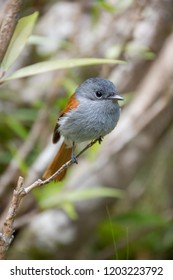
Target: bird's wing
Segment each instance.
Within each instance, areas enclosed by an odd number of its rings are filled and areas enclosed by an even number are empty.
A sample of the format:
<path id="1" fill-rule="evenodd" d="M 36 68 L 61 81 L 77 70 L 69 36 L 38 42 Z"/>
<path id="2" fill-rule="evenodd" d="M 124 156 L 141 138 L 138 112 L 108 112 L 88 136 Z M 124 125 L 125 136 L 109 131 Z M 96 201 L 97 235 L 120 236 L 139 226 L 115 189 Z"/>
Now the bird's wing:
<path id="1" fill-rule="evenodd" d="M 70 98 L 66 106 L 62 112 L 61 112 L 59 117 L 55 126 L 53 136 L 53 140 L 52 138 L 53 143 L 57 143 L 58 142 L 60 138 L 59 127 L 59 119 L 65 115 L 67 113 L 74 109 L 78 106 L 79 102 L 76 98 L 75 93 L 70 97 Z"/>

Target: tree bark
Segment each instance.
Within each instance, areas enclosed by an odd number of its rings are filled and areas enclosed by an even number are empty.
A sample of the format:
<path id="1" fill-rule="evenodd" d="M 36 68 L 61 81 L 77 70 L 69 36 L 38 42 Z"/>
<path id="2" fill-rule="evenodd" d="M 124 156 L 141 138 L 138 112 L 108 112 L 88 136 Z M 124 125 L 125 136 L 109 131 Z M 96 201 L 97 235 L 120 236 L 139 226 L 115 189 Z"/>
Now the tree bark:
<path id="1" fill-rule="evenodd" d="M 11 39 L 17 23 L 19 18 L 19 14 L 21 9 L 22 3 L 23 5 L 23 0 L 8 0 L 4 9 L 4 13 L 2 22 L 0 28 L 0 65 L 6 52 Z"/>

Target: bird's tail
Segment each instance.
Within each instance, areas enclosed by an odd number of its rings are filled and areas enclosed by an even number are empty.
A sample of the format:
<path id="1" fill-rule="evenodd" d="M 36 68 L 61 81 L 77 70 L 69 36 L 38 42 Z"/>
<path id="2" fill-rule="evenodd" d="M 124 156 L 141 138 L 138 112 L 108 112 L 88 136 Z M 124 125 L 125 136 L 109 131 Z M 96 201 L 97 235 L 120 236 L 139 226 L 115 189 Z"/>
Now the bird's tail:
<path id="1" fill-rule="evenodd" d="M 44 179 L 48 179 L 51 176 L 65 163 L 71 159 L 72 147 L 69 147 L 63 142 L 59 150 L 55 156 L 53 160 L 48 167 L 44 173 L 43 176 Z M 60 173 L 60 174 L 55 177 L 54 181 L 61 181 L 64 177 L 66 173 L 67 170 L 65 170 Z"/>

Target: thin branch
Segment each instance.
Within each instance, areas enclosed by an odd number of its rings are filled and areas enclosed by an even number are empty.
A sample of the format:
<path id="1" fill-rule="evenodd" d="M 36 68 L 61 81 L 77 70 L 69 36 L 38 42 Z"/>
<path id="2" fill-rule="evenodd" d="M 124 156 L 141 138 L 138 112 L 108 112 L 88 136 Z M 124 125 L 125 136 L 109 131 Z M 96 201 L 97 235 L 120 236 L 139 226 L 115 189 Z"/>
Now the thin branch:
<path id="1" fill-rule="evenodd" d="M 4 259 L 7 251 L 13 239 L 14 227 L 14 223 L 20 203 L 23 198 L 24 197 L 34 189 L 37 187 L 43 186 L 49 183 L 54 180 L 55 177 L 73 164 L 74 164 L 73 160 L 72 159 L 62 165 L 60 169 L 55 172 L 52 176 L 45 180 L 37 179 L 34 183 L 29 186 L 24 188 L 23 185 L 24 179 L 21 177 L 19 177 L 16 189 L 14 190 L 12 199 L 9 206 L 8 213 L 2 228 L 2 233 L 0 233 L 0 260 Z M 76 158 L 78 158 L 87 150 L 91 147 L 98 141 L 100 142 L 100 138 L 99 140 L 95 140 L 91 142 L 82 150 L 76 155 Z"/>
<path id="2" fill-rule="evenodd" d="M 9 0 L 6 5 L 5 9 L 4 10 L 4 16 L 0 29 L 0 64 L 2 61 L 9 44 L 15 28 L 18 21 L 19 15 L 20 10 L 23 3 L 23 0 Z"/>
<path id="3" fill-rule="evenodd" d="M 23 195 L 21 195 L 21 191 L 23 184 L 23 178 L 21 177 L 19 177 L 16 189 L 14 190 L 13 195 L 9 208 L 7 216 L 2 229 L 2 233 L 0 235 L 0 258 L 1 260 L 5 258 L 5 254 L 9 247 L 13 239 L 13 235 L 14 231 L 13 226 L 16 215 L 16 213 Z"/>
<path id="4" fill-rule="evenodd" d="M 42 186 L 47 184 L 54 180 L 57 175 L 58 175 L 73 164 L 74 164 L 73 160 L 72 159 L 70 160 L 61 166 L 61 168 L 56 171 L 53 175 L 48 178 L 49 179 L 43 180 L 39 179 L 37 180 L 32 184 L 24 189 L 25 194 L 27 194 L 33 190 L 35 188 L 39 186 Z M 98 141 L 101 141 L 96 139 L 91 142 L 82 150 L 76 155 L 76 158 L 80 157 L 83 153 L 91 147 Z"/>

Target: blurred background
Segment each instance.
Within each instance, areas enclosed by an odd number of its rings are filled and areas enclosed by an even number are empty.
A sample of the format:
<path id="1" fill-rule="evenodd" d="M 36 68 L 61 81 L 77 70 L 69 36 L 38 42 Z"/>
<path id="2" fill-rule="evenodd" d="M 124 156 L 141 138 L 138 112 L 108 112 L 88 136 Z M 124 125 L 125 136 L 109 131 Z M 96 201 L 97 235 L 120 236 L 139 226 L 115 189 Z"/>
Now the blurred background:
<path id="1" fill-rule="evenodd" d="M 42 175 L 57 147 L 51 143 L 52 133 L 59 113 L 77 86 L 87 78 L 97 76 L 110 79 L 114 83 L 125 100 L 121 102 L 122 112 L 117 128 L 105 138 L 101 145 L 96 145 L 87 151 L 79 160 L 79 164 L 70 168 L 64 181 L 57 184 L 51 184 L 30 193 L 22 202 L 15 224 L 14 240 L 8 252 L 7 259 L 173 259 L 173 31 L 173 0 L 109 0 L 67 1 L 27 0 L 21 9 L 20 18 L 39 10 L 39 18 L 26 47 L 10 71 L 14 71 L 28 65 L 47 60 L 96 57 L 125 60 L 127 64 L 119 65 L 112 64 L 89 66 L 55 71 L 7 82 L 0 89 L 0 174 L 0 223 L 2 227 L 11 196 L 19 175 L 23 176 L 27 186 Z M 100 188 L 110 188 L 123 191 L 121 198 L 106 197 Z M 6 1 L 0 1 L 0 21 L 4 18 L 3 9 Z M 80 144 L 79 151 L 84 146 Z M 97 194 L 97 187 L 101 195 Z"/>

